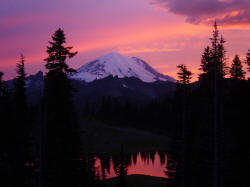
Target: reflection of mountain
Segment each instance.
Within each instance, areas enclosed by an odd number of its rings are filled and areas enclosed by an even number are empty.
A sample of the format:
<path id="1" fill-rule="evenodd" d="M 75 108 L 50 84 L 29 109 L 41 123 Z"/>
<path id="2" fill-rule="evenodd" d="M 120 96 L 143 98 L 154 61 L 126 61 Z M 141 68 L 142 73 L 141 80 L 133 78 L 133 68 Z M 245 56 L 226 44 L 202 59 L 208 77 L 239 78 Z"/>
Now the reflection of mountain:
<path id="1" fill-rule="evenodd" d="M 176 164 L 176 162 L 164 153 L 162 151 L 161 153 L 155 152 L 142 152 L 144 153 L 139 153 L 129 154 L 125 155 L 125 161 L 124 159 L 127 169 L 128 167 L 128 175 L 138 174 L 143 175 L 147 175 L 151 176 L 167 178 L 172 179 L 175 174 Z M 103 155 L 97 157 L 96 165 L 97 169 L 99 169 L 100 176 L 106 176 L 101 178 L 112 178 L 117 176 L 115 172 L 119 166 L 121 162 L 121 156 L 119 155 L 114 155 L 110 157 L 106 155 L 107 156 Z M 167 172 L 166 170 L 167 167 Z"/>

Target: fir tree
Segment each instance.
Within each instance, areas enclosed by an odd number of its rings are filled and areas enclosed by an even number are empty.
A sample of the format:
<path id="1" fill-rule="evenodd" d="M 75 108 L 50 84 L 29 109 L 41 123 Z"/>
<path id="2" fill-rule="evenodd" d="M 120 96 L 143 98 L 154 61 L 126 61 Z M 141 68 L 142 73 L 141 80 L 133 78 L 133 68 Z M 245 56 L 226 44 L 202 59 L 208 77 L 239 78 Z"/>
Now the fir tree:
<path id="1" fill-rule="evenodd" d="M 24 61 L 24 57 L 21 53 L 20 60 L 16 65 L 17 68 L 16 73 L 17 71 L 17 76 L 14 83 L 14 99 L 16 103 L 17 107 L 20 107 L 20 109 L 26 108 L 26 95 L 25 93 L 26 89 L 25 85 L 26 77 Z"/>
<path id="2" fill-rule="evenodd" d="M 42 147 L 42 178 L 43 186 L 75 186 L 80 185 L 80 173 L 82 170 L 80 166 L 80 158 L 82 158 L 80 134 L 80 129 L 78 125 L 76 114 L 72 100 L 72 96 L 75 89 L 71 86 L 71 82 L 67 75 L 67 74 L 75 71 L 67 65 L 66 60 L 75 56 L 78 52 L 71 52 L 72 47 L 65 47 L 66 39 L 63 29 L 58 29 L 52 37 L 52 41 L 48 42 L 50 44 L 47 48 L 48 58 L 45 59 L 46 64 L 45 66 L 48 71 L 45 76 L 44 111 L 44 121 Z"/>
<path id="3" fill-rule="evenodd" d="M 231 78 L 235 80 L 244 80 L 245 78 L 245 74 L 247 74 L 243 71 L 242 67 L 243 69 L 242 63 L 239 57 L 239 55 L 235 55 L 235 57 L 234 57 L 232 65 L 230 70 Z"/>
<path id="4" fill-rule="evenodd" d="M 248 66 L 248 70 L 250 73 L 250 49 L 249 49 L 246 56 L 246 63 Z"/>
<path id="5" fill-rule="evenodd" d="M 199 77 L 200 80 L 205 80 L 208 76 L 209 72 L 211 75 L 212 69 L 212 52 L 210 47 L 208 46 L 207 46 L 204 51 L 203 55 L 202 56 L 201 63 L 200 67 L 201 65 L 200 70 L 201 70 L 204 72 L 200 74 Z"/>
<path id="6" fill-rule="evenodd" d="M 0 72 L 0 112 L 1 116 L 0 133 L 0 158 L 1 158 L 5 157 L 2 155 L 6 154 L 6 141 L 7 143 L 6 135 L 8 136 L 6 132 L 6 127 L 7 127 L 5 123 L 7 121 L 6 114 L 6 106 L 9 104 L 5 101 L 9 100 L 7 98 L 7 89 L 2 78 L 4 74 L 3 72 Z"/>
<path id="7" fill-rule="evenodd" d="M 10 122 L 12 118 L 11 114 L 10 116 L 11 111 L 9 105 L 10 107 L 10 102 L 9 95 L 7 91 L 7 88 L 2 78 L 4 74 L 0 71 L 0 114 L 1 118 L 0 129 L 0 174 L 1 178 L 0 182 L 0 186 L 13 186 L 11 181 L 13 178 L 11 171 L 10 172 L 11 165 L 9 161 L 10 159 L 9 155 L 10 153 L 9 151 L 11 144 L 10 140 L 12 140 L 13 129 Z"/>
<path id="8" fill-rule="evenodd" d="M 198 88 L 195 92 L 196 97 L 193 101 L 198 105 L 195 107 L 202 111 L 199 116 L 193 119 L 196 123 L 194 127 L 199 132 L 199 136 L 196 140 L 192 138 L 196 147 L 195 151 L 200 157 L 194 160 L 197 164 L 197 171 L 201 171 L 194 175 L 199 175 L 200 180 L 196 180 L 202 183 L 202 178 L 206 182 L 208 186 L 212 185 L 215 187 L 219 185 L 221 166 L 222 164 L 219 165 L 222 161 L 220 157 L 220 149 L 222 138 L 221 133 L 221 129 L 223 129 L 223 104 L 225 97 L 225 88 L 226 64 L 226 51 L 224 46 L 225 42 L 224 38 L 220 36 L 217 24 L 215 21 L 214 26 L 213 34 L 210 39 L 211 43 L 211 47 L 206 47 L 202 56 L 201 64 L 201 68 L 202 72 L 199 76 L 200 83 Z M 200 122 L 204 125 L 199 126 Z M 193 108 L 194 112 L 197 109 Z M 202 171 L 208 171 L 205 173 Z"/>
<path id="9" fill-rule="evenodd" d="M 181 143 L 181 149 L 179 154 L 180 160 L 180 168 L 179 166 L 178 171 L 177 180 L 176 181 L 178 185 L 183 187 L 185 186 L 186 176 L 185 176 L 187 160 L 186 155 L 187 145 L 187 135 L 189 130 L 188 129 L 187 124 L 188 118 L 187 120 L 188 113 L 187 115 L 188 107 L 188 102 L 190 91 L 190 82 L 192 78 L 192 72 L 188 70 L 186 66 L 182 64 L 177 66 L 179 68 L 179 72 L 177 73 L 179 78 L 177 85 L 177 89 L 176 94 L 177 98 L 182 101 L 177 101 L 177 106 L 180 110 L 180 119 L 182 119 L 179 126 L 180 126 L 179 135 Z M 180 106 L 178 106 L 179 102 Z"/>
<path id="10" fill-rule="evenodd" d="M 3 81 L 2 79 L 4 74 L 2 73 L 4 72 L 0 72 L 0 93 L 4 92 L 3 91 L 3 84 L 4 86 Z M 0 97 L 2 95 L 1 93 Z"/>
<path id="11" fill-rule="evenodd" d="M 58 73 L 58 74 L 62 73 L 66 74 L 67 73 L 74 72 L 75 70 L 71 68 L 70 69 L 67 63 L 66 64 L 66 59 L 74 57 L 77 53 L 78 52 L 71 52 L 71 49 L 74 47 L 66 47 L 62 45 L 65 43 L 66 43 L 66 38 L 63 30 L 62 29 L 58 29 L 54 34 L 52 37 L 52 40 L 54 41 L 50 41 L 50 46 L 47 47 L 48 58 L 45 59 L 46 63 L 45 67 L 50 71 L 46 75 L 48 79 L 49 77 L 49 75 L 53 73 Z"/>
<path id="12" fill-rule="evenodd" d="M 199 69 L 203 71 L 203 72 L 199 77 L 200 80 L 205 80 L 212 81 L 213 83 L 213 79 L 216 78 L 216 81 L 220 81 L 225 77 L 226 73 L 226 51 L 224 46 L 225 40 L 222 36 L 219 39 L 219 32 L 218 27 L 216 22 L 215 21 L 214 27 L 213 34 L 212 38 L 210 38 L 211 43 L 211 47 L 206 47 L 202 56 L 201 64 L 201 68 Z"/>
<path id="13" fill-rule="evenodd" d="M 20 60 L 16 65 L 17 69 L 17 76 L 14 81 L 13 105 L 13 121 L 14 129 L 13 146 L 10 154 L 13 160 L 13 176 L 16 177 L 14 181 L 15 185 L 27 186 L 31 185 L 30 183 L 30 179 L 32 172 L 33 168 L 28 166 L 32 161 L 32 142 L 31 135 L 32 127 L 28 120 L 28 114 L 26 94 L 26 74 L 25 70 L 24 57 L 21 53 Z"/>
<path id="14" fill-rule="evenodd" d="M 180 70 L 179 71 L 177 74 L 178 74 L 179 82 L 178 80 L 179 85 L 185 86 L 189 84 L 190 84 L 190 80 L 192 79 L 192 72 L 187 69 L 186 65 L 182 64 L 181 64 L 177 66 Z"/>
<path id="15" fill-rule="evenodd" d="M 0 97 L 4 97 L 7 93 L 7 87 L 4 83 L 3 78 L 4 73 L 2 72 L 0 72 Z"/>

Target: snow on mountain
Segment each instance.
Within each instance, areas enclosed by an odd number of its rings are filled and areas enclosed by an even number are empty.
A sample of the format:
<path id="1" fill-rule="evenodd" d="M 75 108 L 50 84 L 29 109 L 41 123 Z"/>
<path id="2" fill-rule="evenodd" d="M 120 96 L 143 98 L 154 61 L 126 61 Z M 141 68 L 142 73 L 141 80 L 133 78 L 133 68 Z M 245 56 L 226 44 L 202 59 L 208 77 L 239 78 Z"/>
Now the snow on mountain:
<path id="1" fill-rule="evenodd" d="M 144 61 L 138 58 L 134 57 L 130 57 L 124 56 L 118 53 L 113 52 L 106 55 L 102 56 L 97 59 L 90 62 L 84 65 L 77 70 L 77 72 L 71 75 L 70 76 L 71 79 L 81 80 L 87 82 L 91 82 L 97 79 L 101 79 L 111 75 L 114 76 L 118 76 L 119 78 L 130 77 L 135 77 L 143 81 L 144 82 L 153 82 L 158 80 L 165 81 L 170 81 L 175 82 L 175 79 L 172 78 L 159 73 L 150 66 Z"/>

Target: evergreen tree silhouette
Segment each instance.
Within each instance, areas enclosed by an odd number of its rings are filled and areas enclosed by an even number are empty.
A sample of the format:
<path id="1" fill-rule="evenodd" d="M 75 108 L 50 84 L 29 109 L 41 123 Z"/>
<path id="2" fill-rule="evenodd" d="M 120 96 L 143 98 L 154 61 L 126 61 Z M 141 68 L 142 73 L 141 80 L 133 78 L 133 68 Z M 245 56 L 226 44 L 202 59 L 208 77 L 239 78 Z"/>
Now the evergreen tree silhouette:
<path id="1" fill-rule="evenodd" d="M 186 65 L 182 64 L 178 65 L 177 68 L 179 68 L 179 72 L 177 73 L 178 75 L 179 80 L 178 81 L 179 85 L 184 88 L 189 84 L 190 84 L 190 80 L 192 79 L 191 75 L 192 77 L 192 72 L 187 69 Z"/>
<path id="2" fill-rule="evenodd" d="M 250 73 L 250 49 L 249 49 L 246 56 L 246 62 L 248 66 L 248 70 Z"/>
<path id="3" fill-rule="evenodd" d="M 0 182 L 0 186 L 12 187 L 13 186 L 13 177 L 11 169 L 11 165 L 12 165 L 10 157 L 11 152 L 10 151 L 10 146 L 12 146 L 13 138 L 13 124 L 11 119 L 13 119 L 12 114 L 12 110 L 10 99 L 10 94 L 7 89 L 7 87 L 5 83 L 2 78 L 3 78 L 4 73 L 0 72 L 0 117 L 1 121 L 0 126 L 0 174 L 1 178 Z"/>
<path id="4" fill-rule="evenodd" d="M 208 152 L 212 153 L 211 157 L 213 165 L 212 163 L 212 168 L 211 166 L 213 186 L 216 187 L 219 185 L 219 175 L 220 167 L 219 169 L 220 155 L 219 150 L 221 139 L 221 135 L 220 135 L 222 127 L 222 122 L 219 120 L 223 119 L 222 117 L 224 93 L 224 78 L 226 74 L 226 53 L 224 45 L 225 41 L 223 37 L 219 38 L 219 32 L 216 21 L 214 25 L 213 35 L 211 39 L 210 37 L 211 43 L 211 69 L 209 68 L 210 72 L 208 72 L 208 80 L 205 84 L 205 92 L 211 92 L 209 97 L 209 94 L 205 93 L 208 97 L 208 105 L 212 106 L 211 109 L 211 114 L 210 118 L 212 123 L 211 126 L 211 133 L 213 134 L 208 135 L 208 142 L 211 141 L 211 148 Z"/>
<path id="5" fill-rule="evenodd" d="M 224 78 L 226 74 L 226 51 L 224 46 L 225 40 L 222 35 L 219 39 L 219 32 L 218 27 L 216 21 L 214 24 L 213 36 L 210 39 L 211 43 L 211 47 L 207 46 L 204 51 L 203 56 L 202 54 L 201 66 L 200 70 L 204 71 L 203 72 L 203 73 L 199 75 L 199 79 L 202 80 L 209 80 L 213 82 L 214 77 L 218 82 Z"/>
<path id="6" fill-rule="evenodd" d="M 66 39 L 63 29 L 59 29 L 52 35 L 52 41 L 48 41 L 50 45 L 47 48 L 48 57 L 45 60 L 45 66 L 48 71 L 45 76 L 44 105 L 44 122 L 42 140 L 42 155 L 41 166 L 43 186 L 49 187 L 52 186 L 80 186 L 81 184 L 80 174 L 83 170 L 80 165 L 82 156 L 80 132 L 80 128 L 77 121 L 77 117 L 75 111 L 72 100 L 72 96 L 75 89 L 71 86 L 71 82 L 67 75 L 67 74 L 75 71 L 74 69 L 70 68 L 66 62 L 66 60 L 75 56 L 78 52 L 71 52 L 72 47 L 65 47 Z"/>
<path id="7" fill-rule="evenodd" d="M 13 122 L 14 128 L 14 132 L 15 137 L 13 137 L 13 145 L 11 153 L 13 161 L 13 175 L 15 178 L 14 182 L 16 186 L 29 186 L 31 185 L 30 181 L 33 168 L 31 166 L 33 154 L 32 156 L 32 140 L 31 136 L 32 128 L 32 124 L 28 120 L 28 112 L 26 94 L 26 74 L 25 72 L 24 57 L 21 53 L 20 60 L 16 65 L 17 69 L 17 76 L 14 81 L 13 104 L 13 115 L 14 119 Z"/>
<path id="8" fill-rule="evenodd" d="M 0 72 L 0 97 L 3 97 L 7 95 L 7 86 L 5 84 L 3 80 L 3 77 L 4 73 L 2 72 Z"/>
<path id="9" fill-rule="evenodd" d="M 15 117 L 14 119 L 15 139 L 13 143 L 13 150 L 12 154 L 13 158 L 13 174 L 15 178 L 16 184 L 15 183 L 16 186 L 19 182 L 23 187 L 25 182 L 24 180 L 25 160 L 25 153 L 23 150 L 23 148 L 25 141 L 23 136 L 25 132 L 22 128 L 26 125 L 27 122 L 26 117 L 26 108 L 26 97 L 25 90 L 26 92 L 25 84 L 26 76 L 24 64 L 24 57 L 21 53 L 20 63 L 19 61 L 16 65 L 17 68 L 16 73 L 17 71 L 17 76 L 14 82 L 14 92 L 13 96 L 14 112 L 13 116 Z"/>
<path id="10" fill-rule="evenodd" d="M 231 76 L 229 76 L 233 79 L 238 80 L 244 80 L 245 78 L 245 74 L 246 74 L 242 68 L 243 68 L 242 63 L 239 57 L 239 55 L 235 55 L 230 71 Z"/>
<path id="11" fill-rule="evenodd" d="M 210 47 L 208 46 L 207 46 L 204 51 L 203 55 L 202 55 L 200 71 L 201 69 L 203 73 L 200 74 L 199 77 L 200 80 L 204 80 L 208 78 L 208 76 L 209 78 L 212 71 L 213 66 L 212 63 L 212 52 Z"/>
<path id="12" fill-rule="evenodd" d="M 190 95 L 191 86 L 190 82 L 192 78 L 192 72 L 187 69 L 186 65 L 182 64 L 177 66 L 178 69 L 179 67 L 178 77 L 179 79 L 177 85 L 176 95 L 179 100 L 179 106 L 176 106 L 180 108 L 180 119 L 181 117 L 180 124 L 180 128 L 179 133 L 180 141 L 181 145 L 178 157 L 179 157 L 179 167 L 177 170 L 177 175 L 175 181 L 176 181 L 176 185 L 184 187 L 186 184 L 186 174 L 187 156 L 187 152 L 186 152 L 188 144 L 187 140 L 188 136 L 188 131 L 190 131 L 188 127 L 188 116 L 189 106 L 188 102 Z"/>
<path id="13" fill-rule="evenodd" d="M 26 76 L 24 62 L 24 57 L 21 53 L 20 62 L 16 64 L 17 70 L 17 76 L 14 83 L 14 99 L 17 103 L 16 102 L 17 107 L 20 107 L 20 109 L 26 108 L 26 93 L 25 95 L 26 88 L 25 86 Z"/>
<path id="14" fill-rule="evenodd" d="M 219 38 L 219 32 L 218 27 L 216 22 L 215 21 L 214 26 L 213 36 L 214 37 L 210 38 L 212 47 L 211 49 L 212 53 L 213 69 L 213 74 L 215 74 L 215 75 L 219 82 L 219 80 L 223 79 L 226 74 L 225 69 L 225 53 L 226 53 L 224 45 L 225 41 L 223 37 Z"/>
<path id="15" fill-rule="evenodd" d="M 222 162 L 221 155 L 222 149 L 221 144 L 223 137 L 222 135 L 224 126 L 223 120 L 224 110 L 223 106 L 225 99 L 225 86 L 226 64 L 226 51 L 224 45 L 225 41 L 223 37 L 219 37 L 219 31 L 217 27 L 216 21 L 214 25 L 213 36 L 210 38 L 211 46 L 206 47 L 202 56 L 200 69 L 202 72 L 199 76 L 199 80 L 191 94 L 190 101 L 191 106 L 188 111 L 188 128 L 186 138 L 188 146 L 186 153 L 186 157 L 188 161 L 185 167 L 185 185 L 190 186 L 194 185 L 197 186 L 203 185 L 204 186 L 218 186 L 221 180 L 221 170 Z"/>

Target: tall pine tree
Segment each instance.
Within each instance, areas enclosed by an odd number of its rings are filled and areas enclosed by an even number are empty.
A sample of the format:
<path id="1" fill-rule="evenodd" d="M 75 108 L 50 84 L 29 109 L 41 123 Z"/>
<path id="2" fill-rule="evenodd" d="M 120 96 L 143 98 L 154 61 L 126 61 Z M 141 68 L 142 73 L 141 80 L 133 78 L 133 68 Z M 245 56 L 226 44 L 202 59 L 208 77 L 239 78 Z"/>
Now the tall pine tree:
<path id="1" fill-rule="evenodd" d="M 213 78 L 216 78 L 217 82 L 221 81 L 225 76 L 226 74 L 226 51 L 224 45 L 226 40 L 222 37 L 223 36 L 219 37 L 219 32 L 218 27 L 216 21 L 214 25 L 213 35 L 210 39 L 211 43 L 211 47 L 207 46 L 204 51 L 203 56 L 202 54 L 201 65 L 200 70 L 204 71 L 199 75 L 199 79 L 207 81 L 214 82 Z"/>
<path id="2" fill-rule="evenodd" d="M 2 79 L 4 74 L 0 71 L 0 121 L 1 119 L 0 126 L 0 174 L 1 178 L 0 182 L 0 186 L 5 186 L 9 187 L 13 186 L 11 180 L 13 179 L 12 174 L 10 171 L 11 166 L 10 159 L 10 154 L 9 150 L 11 145 L 9 140 L 11 140 L 10 135 L 14 134 L 13 133 L 13 129 L 10 122 L 12 118 L 11 114 L 10 99 L 9 94 L 7 91 L 7 87 Z"/>
<path id="3" fill-rule="evenodd" d="M 15 177 L 14 184 L 16 186 L 31 186 L 30 176 L 33 168 L 27 166 L 32 162 L 32 150 L 31 146 L 32 142 L 31 135 L 32 128 L 31 123 L 28 122 L 28 111 L 27 107 L 26 88 L 25 83 L 26 85 L 26 80 L 25 63 L 24 65 L 25 60 L 23 54 L 21 54 L 19 62 L 16 64 L 17 70 L 17 76 L 14 81 L 13 104 L 13 117 L 14 133 L 12 139 L 12 146 L 11 155 L 13 162 L 13 176 Z"/>
<path id="4" fill-rule="evenodd" d="M 179 123 L 180 130 L 177 131 L 177 136 L 181 137 L 180 138 L 181 145 L 179 155 L 179 160 L 180 162 L 179 167 L 177 173 L 176 180 L 175 180 L 177 185 L 183 187 L 187 185 L 186 182 L 186 177 L 187 177 L 185 173 L 187 169 L 187 148 L 188 144 L 187 142 L 189 127 L 187 126 L 188 124 L 189 99 L 191 86 L 190 82 L 192 78 L 193 73 L 187 69 L 186 65 L 182 64 L 177 66 L 178 69 L 179 67 L 178 77 L 179 79 L 177 84 L 177 88 L 176 95 L 179 101 L 177 101 L 177 107 L 180 108 L 177 113 L 180 113 L 180 117 L 181 121 Z"/>
<path id="5" fill-rule="evenodd" d="M 193 126 L 194 130 L 198 134 L 195 138 L 191 137 L 195 148 L 192 154 L 197 154 L 194 163 L 196 167 L 194 171 L 197 178 L 195 180 L 197 184 L 196 185 L 204 183 L 208 186 L 218 187 L 221 173 L 221 159 L 220 154 L 222 137 L 221 132 L 223 124 L 223 104 L 225 97 L 225 91 L 226 61 L 226 51 L 224 46 L 225 42 L 224 38 L 220 35 L 217 24 L 215 21 L 214 26 L 213 34 L 210 39 L 211 43 L 210 47 L 206 47 L 202 56 L 200 69 L 202 72 L 199 76 L 200 81 L 193 97 L 194 102 L 197 106 L 193 107 L 194 112 L 200 112 L 199 116 L 193 114 L 192 121 L 195 122 Z"/>
<path id="6" fill-rule="evenodd" d="M 242 68 L 243 68 L 242 63 L 240 59 L 239 55 L 235 55 L 235 57 L 234 57 L 232 65 L 230 71 L 230 75 L 231 73 L 230 77 L 235 80 L 244 80 L 245 78 L 245 74 L 246 74 Z"/>
<path id="7" fill-rule="evenodd" d="M 3 79 L 3 77 L 4 73 L 2 72 L 0 72 L 0 97 L 4 97 L 7 93 L 7 87 L 4 82 Z"/>
<path id="8" fill-rule="evenodd" d="M 250 49 L 249 49 L 246 56 L 246 62 L 248 66 L 248 70 L 250 73 Z"/>
<path id="9" fill-rule="evenodd" d="M 66 60 L 75 56 L 78 52 L 71 52 L 72 47 L 65 47 L 66 39 L 63 29 L 58 29 L 53 35 L 48 47 L 47 48 L 48 57 L 45 60 L 45 66 L 48 71 L 45 76 L 44 107 L 44 122 L 42 140 L 42 153 L 41 166 L 43 187 L 62 186 L 76 186 L 80 185 L 79 173 L 81 170 L 79 164 L 81 156 L 81 149 L 80 130 L 78 125 L 77 118 L 72 100 L 72 95 L 75 90 L 72 86 L 67 74 L 75 71 L 67 65 Z"/>
<path id="10" fill-rule="evenodd" d="M 179 78 L 178 83 L 182 86 L 188 86 L 186 85 L 190 84 L 190 82 L 192 78 L 192 72 L 187 69 L 186 65 L 182 64 L 178 65 L 177 68 L 179 68 L 178 77 Z"/>
<path id="11" fill-rule="evenodd" d="M 24 61 L 24 57 L 21 53 L 20 60 L 16 65 L 17 69 L 17 76 L 14 83 L 14 99 L 18 108 L 20 107 L 20 109 L 26 108 L 26 95 L 25 93 L 26 89 L 25 85 L 26 77 Z M 20 112 L 22 112 L 21 110 Z"/>

